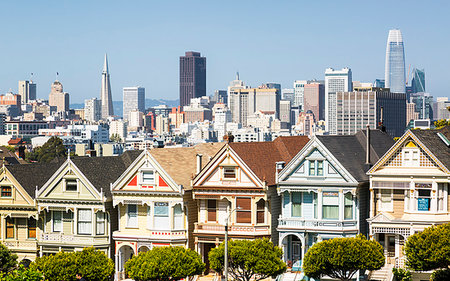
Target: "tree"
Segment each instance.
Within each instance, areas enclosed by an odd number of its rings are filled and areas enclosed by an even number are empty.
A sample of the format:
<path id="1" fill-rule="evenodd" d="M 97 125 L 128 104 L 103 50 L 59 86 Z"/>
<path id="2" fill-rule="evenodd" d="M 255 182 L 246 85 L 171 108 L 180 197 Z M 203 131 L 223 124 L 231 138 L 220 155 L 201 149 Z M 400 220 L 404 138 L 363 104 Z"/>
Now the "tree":
<path id="1" fill-rule="evenodd" d="M 28 153 L 29 160 L 34 161 L 36 161 L 42 163 L 46 163 L 50 162 L 55 158 L 62 158 L 66 156 L 67 152 L 65 147 L 61 139 L 55 136 L 53 136 L 42 146 L 35 149 L 33 153 L 29 154 Z"/>
<path id="2" fill-rule="evenodd" d="M 3 273 L 0 273 L 0 280 L 11 281 L 40 281 L 44 280 L 43 275 L 42 273 L 35 268 L 27 268 L 22 264 L 20 264 L 18 268 L 12 271 L 7 274 Z"/>
<path id="3" fill-rule="evenodd" d="M 450 269 L 446 268 L 448 269 L 440 269 L 433 272 L 430 279 L 432 281 L 446 281 L 450 280 Z"/>
<path id="4" fill-rule="evenodd" d="M 112 134 L 110 137 L 110 141 L 118 143 L 122 142 L 122 139 L 119 134 Z"/>
<path id="5" fill-rule="evenodd" d="M 450 125 L 450 121 L 449 121 L 445 119 L 441 119 L 436 121 L 435 120 L 434 125 L 436 129 L 440 129 L 446 126 L 449 126 Z"/>
<path id="6" fill-rule="evenodd" d="M 80 272 L 88 281 L 108 281 L 113 276 L 114 270 L 114 264 L 112 260 L 107 257 L 105 253 L 92 247 L 89 248 L 86 248 L 79 252 L 65 253 L 67 252 L 60 252 L 55 255 L 51 256 L 38 257 L 35 262 L 31 264 L 31 269 L 36 269 L 42 272 L 47 280 L 57 280 L 76 281 L 76 273 Z"/>
<path id="7" fill-rule="evenodd" d="M 412 279 L 412 274 L 409 270 L 401 268 L 395 268 L 395 266 L 392 270 L 394 276 L 396 281 L 411 281 Z"/>
<path id="8" fill-rule="evenodd" d="M 407 258 L 406 263 L 407 266 L 414 270 L 421 271 L 435 270 L 440 268 L 445 269 L 450 266 L 450 223 L 446 223 L 438 226 L 433 226 L 425 229 L 423 232 L 417 233 L 409 237 L 404 246 L 404 251 Z"/>
<path id="9" fill-rule="evenodd" d="M 205 268 L 205 264 L 203 263 L 199 254 L 193 250 L 182 247 L 156 247 L 146 252 L 143 252 L 127 261 L 125 265 L 125 270 L 129 277 L 137 281 L 143 281 L 152 280 L 156 281 L 175 280 L 179 280 L 186 277 L 201 274 Z"/>
<path id="10" fill-rule="evenodd" d="M 248 281 L 252 279 L 256 281 L 270 277 L 274 277 L 286 271 L 286 265 L 282 260 L 283 253 L 280 247 L 274 246 L 273 243 L 266 238 L 262 239 L 248 240 L 233 240 L 228 242 L 228 257 L 229 273 L 235 280 L 242 281 Z M 211 268 L 221 273 L 224 269 L 224 251 L 225 245 L 223 242 L 220 246 L 213 249 L 209 253 L 209 259 Z"/>
<path id="11" fill-rule="evenodd" d="M 345 281 L 350 280 L 358 270 L 376 270 L 381 268 L 385 264 L 385 259 L 382 246 L 376 240 L 368 240 L 361 234 L 353 238 L 336 238 L 317 243 L 310 248 L 306 254 L 304 259 L 303 268 L 306 275 L 313 278 L 318 279 L 323 275 L 327 275 L 330 277 Z"/>
<path id="12" fill-rule="evenodd" d="M 11 252 L 7 247 L 0 243 L 0 272 L 5 273 L 6 273 L 10 271 L 15 268 L 17 264 L 17 260 L 18 256 L 15 254 L 11 253 Z"/>

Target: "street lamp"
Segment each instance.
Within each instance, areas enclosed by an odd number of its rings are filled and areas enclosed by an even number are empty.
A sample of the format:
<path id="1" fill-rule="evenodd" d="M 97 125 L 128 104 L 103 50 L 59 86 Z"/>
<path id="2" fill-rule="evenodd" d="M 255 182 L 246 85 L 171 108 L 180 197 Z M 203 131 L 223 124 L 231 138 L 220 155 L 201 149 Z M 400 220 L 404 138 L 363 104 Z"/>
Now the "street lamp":
<path id="1" fill-rule="evenodd" d="M 226 218 L 225 227 L 225 241 L 224 260 L 224 272 L 225 270 L 224 276 L 225 274 L 225 280 L 223 281 L 228 281 L 228 221 L 232 213 L 237 210 L 240 210 L 241 208 L 239 205 L 238 207 L 229 212 Z"/>

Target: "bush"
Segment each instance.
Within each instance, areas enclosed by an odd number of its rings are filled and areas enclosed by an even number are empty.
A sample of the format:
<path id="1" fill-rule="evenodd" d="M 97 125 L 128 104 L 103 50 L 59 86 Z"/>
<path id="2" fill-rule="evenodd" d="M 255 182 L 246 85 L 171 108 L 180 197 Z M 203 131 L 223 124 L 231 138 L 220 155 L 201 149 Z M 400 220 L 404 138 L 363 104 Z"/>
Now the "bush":
<path id="1" fill-rule="evenodd" d="M 35 268 L 27 268 L 22 264 L 20 264 L 18 268 L 12 271 L 7 274 L 3 273 L 4 274 L 0 274 L 0 280 L 9 281 L 40 281 L 44 280 L 43 275 L 42 273 Z"/>
<path id="2" fill-rule="evenodd" d="M 441 269 L 434 271 L 431 276 L 431 280 L 434 281 L 446 281 L 450 280 L 450 269 Z"/>
<path id="3" fill-rule="evenodd" d="M 15 254 L 11 253 L 11 252 L 7 247 L 0 243 L 0 272 L 6 273 L 10 271 L 15 268 L 17 264 L 17 260 L 18 256 Z"/>
<path id="4" fill-rule="evenodd" d="M 395 279 L 395 281 L 411 281 L 412 279 L 412 275 L 410 271 L 405 269 L 399 268 L 393 268 L 392 271 L 394 275 Z"/>
<path id="5" fill-rule="evenodd" d="M 107 257 L 105 253 L 94 248 L 91 247 L 83 249 L 83 251 L 70 253 L 60 252 L 52 256 L 46 256 L 37 258 L 35 262 L 31 264 L 31 268 L 41 271 L 47 280 L 55 280 L 76 281 L 76 273 L 80 272 L 88 281 L 108 281 L 113 276 L 114 270 L 114 264 L 112 260 Z"/>

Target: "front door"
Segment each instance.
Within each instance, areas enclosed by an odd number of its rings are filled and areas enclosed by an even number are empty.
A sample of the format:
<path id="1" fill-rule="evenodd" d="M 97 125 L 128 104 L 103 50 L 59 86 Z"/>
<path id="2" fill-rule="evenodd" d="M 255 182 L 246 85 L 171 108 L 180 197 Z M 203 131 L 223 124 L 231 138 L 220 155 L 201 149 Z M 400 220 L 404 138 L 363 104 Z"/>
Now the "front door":
<path id="1" fill-rule="evenodd" d="M 299 241 L 293 241 L 292 244 L 292 259 L 293 263 L 294 263 L 299 260 L 301 260 L 301 242 Z"/>
<path id="2" fill-rule="evenodd" d="M 216 245 L 213 243 L 204 243 L 203 246 L 203 260 L 206 266 L 205 273 L 206 274 L 208 274 L 210 271 L 210 266 L 209 259 L 208 255 L 210 250 L 214 248 L 215 248 Z"/>

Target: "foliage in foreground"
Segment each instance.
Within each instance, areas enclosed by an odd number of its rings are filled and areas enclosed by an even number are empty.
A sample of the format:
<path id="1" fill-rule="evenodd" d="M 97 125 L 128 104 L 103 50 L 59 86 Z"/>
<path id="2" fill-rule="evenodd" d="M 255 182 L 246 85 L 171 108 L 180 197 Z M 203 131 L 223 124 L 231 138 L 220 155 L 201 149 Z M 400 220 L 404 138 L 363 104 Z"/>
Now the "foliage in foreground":
<path id="1" fill-rule="evenodd" d="M 282 260 L 282 250 L 278 246 L 274 246 L 272 242 L 265 238 L 264 239 L 246 240 L 233 240 L 228 242 L 228 255 L 229 273 L 233 279 L 240 281 L 248 281 L 252 279 L 256 281 L 270 277 L 274 277 L 286 271 L 286 265 Z M 209 254 L 209 259 L 211 268 L 218 272 L 222 272 L 224 268 L 224 252 L 225 244 L 223 243 L 218 247 L 212 249 Z"/>
<path id="2" fill-rule="evenodd" d="M 414 270 L 421 271 L 425 271 L 437 269 L 444 269 L 450 267 L 450 223 L 426 228 L 423 232 L 417 233 L 409 237 L 404 246 L 404 251 L 407 258 L 406 265 Z"/>
<path id="3" fill-rule="evenodd" d="M 44 280 L 43 275 L 42 273 L 35 268 L 27 268 L 22 264 L 20 264 L 19 267 L 8 273 L 0 273 L 0 280 L 5 281 L 40 281 Z"/>
<path id="4" fill-rule="evenodd" d="M 317 243 L 311 247 L 305 255 L 303 267 L 306 275 L 315 279 L 318 279 L 324 275 L 344 281 L 351 280 L 354 274 L 359 270 L 376 270 L 382 268 L 385 262 L 385 259 L 382 246 L 376 240 L 368 240 L 361 234 L 353 238 L 336 238 Z"/>
<path id="5" fill-rule="evenodd" d="M 435 271 L 434 271 L 431 276 L 431 281 L 446 281 L 450 280 L 450 269 L 440 269 Z"/>
<path id="6" fill-rule="evenodd" d="M 51 256 L 38 257 L 35 262 L 32 263 L 30 267 L 41 271 L 47 280 L 55 280 L 76 281 L 76 273 L 82 273 L 85 278 L 90 281 L 109 281 L 113 275 L 114 271 L 114 264 L 112 260 L 107 257 L 105 253 L 94 248 L 90 247 L 91 248 L 86 248 L 79 252 L 74 252 L 68 253 L 64 252 L 60 252 L 55 255 Z"/>
<path id="7" fill-rule="evenodd" d="M 53 135 L 45 144 L 40 147 L 38 147 L 31 153 L 27 153 L 27 160 L 40 162 L 41 163 L 46 163 L 50 162 L 55 158 L 64 158 L 67 154 L 66 149 L 61 139 Z"/>
<path id="8" fill-rule="evenodd" d="M 205 270 L 205 264 L 203 263 L 199 254 L 193 250 L 182 247 L 156 247 L 146 252 L 142 252 L 128 260 L 125 265 L 125 270 L 129 277 L 137 281 L 145 281 L 152 280 L 156 281 L 179 280 L 188 276 L 192 276 L 200 274 Z"/>
<path id="9" fill-rule="evenodd" d="M 6 273 L 10 271 L 15 268 L 17 264 L 17 260 L 18 256 L 15 254 L 11 253 L 11 251 L 4 245 L 0 243 L 0 272 L 5 273 Z"/>
<path id="10" fill-rule="evenodd" d="M 401 268 L 393 268 L 392 271 L 396 281 L 411 281 L 412 279 L 412 274 L 409 270 Z"/>

